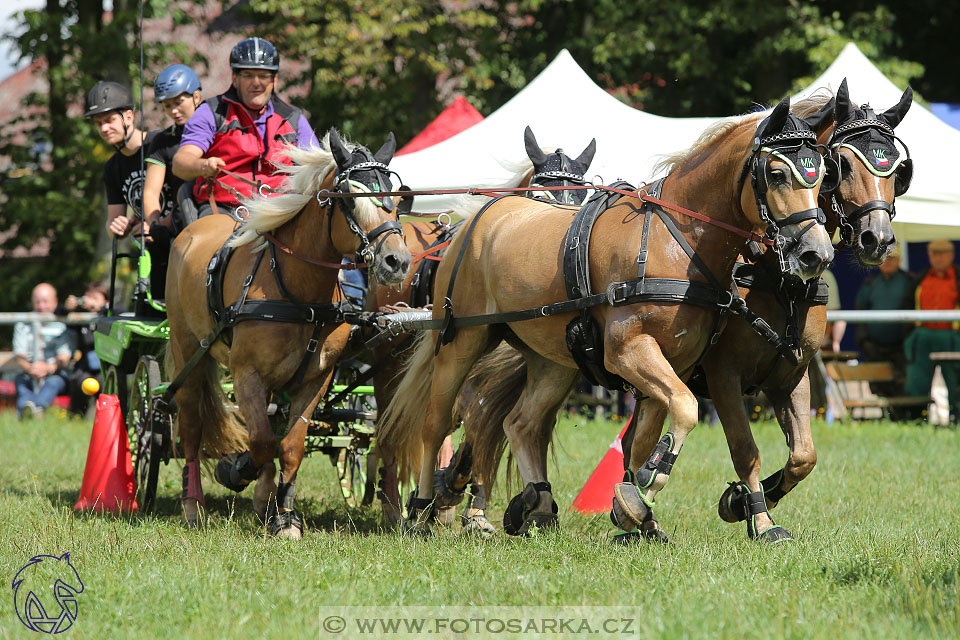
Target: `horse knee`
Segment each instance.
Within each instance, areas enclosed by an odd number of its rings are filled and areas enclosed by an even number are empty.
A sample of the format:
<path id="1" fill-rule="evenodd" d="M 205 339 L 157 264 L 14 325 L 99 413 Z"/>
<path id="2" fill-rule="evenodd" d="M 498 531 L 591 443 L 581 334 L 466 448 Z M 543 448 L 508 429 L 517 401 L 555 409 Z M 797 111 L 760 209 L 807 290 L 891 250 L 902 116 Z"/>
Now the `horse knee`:
<path id="1" fill-rule="evenodd" d="M 785 467 L 785 471 L 794 482 L 798 482 L 808 476 L 815 466 L 817 462 L 817 455 L 814 448 L 792 451 Z"/>
<path id="2" fill-rule="evenodd" d="M 277 437 L 270 429 L 265 430 L 257 430 L 250 434 L 250 450 L 253 457 L 259 460 L 268 459 L 272 460 L 277 450 Z"/>

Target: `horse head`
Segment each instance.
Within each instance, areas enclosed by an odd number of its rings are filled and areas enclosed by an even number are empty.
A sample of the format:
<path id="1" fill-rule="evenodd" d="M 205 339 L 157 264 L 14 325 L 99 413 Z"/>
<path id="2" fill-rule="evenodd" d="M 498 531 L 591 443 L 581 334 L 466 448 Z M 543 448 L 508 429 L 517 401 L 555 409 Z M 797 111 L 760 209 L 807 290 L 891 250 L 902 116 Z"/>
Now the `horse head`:
<path id="1" fill-rule="evenodd" d="M 401 283 L 406 276 L 411 262 L 411 255 L 404 242 L 398 216 L 410 211 L 412 199 L 408 197 L 397 200 L 390 196 L 350 198 L 334 198 L 333 207 L 339 206 L 344 216 L 331 216 L 330 234 L 335 247 L 345 256 L 354 255 L 369 265 L 371 274 L 382 284 L 392 286 Z M 397 176 L 388 167 L 396 149 L 396 141 L 392 131 L 378 151 L 372 155 L 364 146 L 344 144 L 335 129 L 330 129 L 329 146 L 336 165 L 332 188 L 342 192 L 393 192 L 392 176 Z"/>
<path id="2" fill-rule="evenodd" d="M 836 93 L 833 112 L 834 127 L 828 130 L 827 147 L 838 168 L 836 191 L 832 192 L 831 210 L 837 215 L 842 237 L 846 243 L 853 246 L 858 261 L 865 266 L 879 265 L 897 245 L 891 222 L 895 214 L 895 198 L 906 192 L 912 179 L 912 161 L 906 146 L 900 141 L 903 154 L 895 143 L 899 140 L 894 132 L 895 127 L 900 123 L 912 104 L 913 91 L 908 86 L 898 103 L 879 115 L 867 104 L 857 107 L 851 104 L 847 83 L 845 78 Z M 828 103 L 821 111 L 827 110 L 832 105 Z"/>
<path id="3" fill-rule="evenodd" d="M 818 276 L 832 260 L 834 252 L 829 235 L 824 228 L 825 214 L 817 205 L 818 193 L 827 170 L 825 160 L 818 149 L 816 134 L 810 124 L 790 113 L 790 101 L 788 97 L 783 99 L 759 125 L 754 136 L 750 154 L 743 167 L 738 185 L 741 209 L 755 228 L 765 228 L 767 237 L 772 240 L 774 252 L 779 256 L 781 270 L 806 280 Z M 752 188 L 744 188 L 748 177 Z"/>
<path id="4" fill-rule="evenodd" d="M 545 152 L 537 142 L 531 128 L 527 126 L 524 132 L 524 142 L 527 155 L 533 165 L 533 169 L 526 180 L 519 186 L 542 187 L 556 187 L 583 186 L 587 183 L 584 177 L 596 152 L 596 139 L 592 140 L 576 159 L 572 159 L 559 148 L 552 152 Z M 586 195 L 586 189 L 562 190 L 544 192 L 560 203 L 578 205 L 582 203 Z"/>

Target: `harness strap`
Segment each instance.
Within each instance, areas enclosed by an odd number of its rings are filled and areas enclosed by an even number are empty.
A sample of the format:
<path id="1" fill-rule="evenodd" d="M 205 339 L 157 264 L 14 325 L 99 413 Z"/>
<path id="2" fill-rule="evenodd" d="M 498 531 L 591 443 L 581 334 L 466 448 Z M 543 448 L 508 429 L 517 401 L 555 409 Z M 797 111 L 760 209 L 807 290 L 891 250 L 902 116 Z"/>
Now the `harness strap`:
<path id="1" fill-rule="evenodd" d="M 454 264 L 444 302 L 445 316 L 442 323 L 436 344 L 434 356 L 438 354 L 441 346 L 453 340 L 455 326 L 451 299 L 458 270 L 465 254 L 471 235 L 482 215 L 495 203 L 509 196 L 498 196 L 488 202 L 475 214 L 470 223 Z"/>

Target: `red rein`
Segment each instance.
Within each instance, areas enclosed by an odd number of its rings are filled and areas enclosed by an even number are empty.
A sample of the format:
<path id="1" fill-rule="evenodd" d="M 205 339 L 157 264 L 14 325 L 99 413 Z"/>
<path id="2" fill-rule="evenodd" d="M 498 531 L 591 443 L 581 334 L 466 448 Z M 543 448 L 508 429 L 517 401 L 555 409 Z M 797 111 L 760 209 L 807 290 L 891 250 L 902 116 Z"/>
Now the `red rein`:
<path id="1" fill-rule="evenodd" d="M 730 224 L 679 206 L 671 204 L 649 195 L 641 189 L 636 191 L 630 191 L 604 185 L 584 185 L 582 186 L 549 186 L 501 188 L 467 188 L 356 193 L 331 192 L 324 190 L 319 192 L 318 197 L 329 198 L 381 197 L 388 196 L 398 197 L 422 195 L 448 195 L 459 194 L 495 197 L 501 194 L 535 191 L 561 191 L 594 189 L 612 192 L 639 199 L 707 223 L 753 241 L 772 246 L 772 240 L 762 235 L 747 231 Z M 320 261 L 297 252 L 282 243 L 270 233 L 264 231 L 261 235 L 283 252 L 308 263 L 329 268 L 349 270 L 365 268 L 367 264 L 337 264 Z M 440 260 L 434 253 L 447 247 L 451 243 L 447 241 L 413 257 L 412 265 L 423 259 Z"/>

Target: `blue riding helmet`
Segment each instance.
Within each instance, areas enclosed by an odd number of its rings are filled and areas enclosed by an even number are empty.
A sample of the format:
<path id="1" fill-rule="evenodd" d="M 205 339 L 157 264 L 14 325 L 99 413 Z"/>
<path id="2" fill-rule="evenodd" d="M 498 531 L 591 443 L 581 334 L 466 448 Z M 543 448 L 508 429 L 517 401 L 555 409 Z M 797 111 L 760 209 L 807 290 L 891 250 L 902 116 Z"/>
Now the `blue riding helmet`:
<path id="1" fill-rule="evenodd" d="M 191 94 L 202 88 L 199 78 L 191 68 L 182 64 L 175 64 L 166 68 L 158 75 L 155 85 L 155 103 L 159 103 L 165 100 L 176 97 L 184 93 Z"/>

